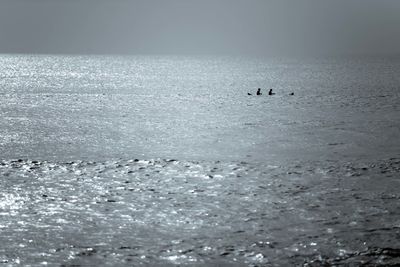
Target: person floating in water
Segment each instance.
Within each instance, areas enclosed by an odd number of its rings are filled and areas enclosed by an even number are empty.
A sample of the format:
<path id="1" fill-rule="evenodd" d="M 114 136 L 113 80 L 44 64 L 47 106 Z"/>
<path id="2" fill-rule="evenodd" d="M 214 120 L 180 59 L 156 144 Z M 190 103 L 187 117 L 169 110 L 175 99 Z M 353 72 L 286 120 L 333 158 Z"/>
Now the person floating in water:
<path id="1" fill-rule="evenodd" d="M 268 95 L 274 95 L 276 94 L 272 92 L 273 90 L 274 89 L 270 89 L 268 93 Z"/>
<path id="2" fill-rule="evenodd" d="M 260 89 L 259 87 L 256 93 L 256 95 L 262 95 L 261 91 L 261 87 Z M 251 93 L 246 93 L 250 96 L 253 94 Z"/>
<path id="3" fill-rule="evenodd" d="M 294 94 L 294 92 L 290 93 L 289 95 L 293 96 Z"/>

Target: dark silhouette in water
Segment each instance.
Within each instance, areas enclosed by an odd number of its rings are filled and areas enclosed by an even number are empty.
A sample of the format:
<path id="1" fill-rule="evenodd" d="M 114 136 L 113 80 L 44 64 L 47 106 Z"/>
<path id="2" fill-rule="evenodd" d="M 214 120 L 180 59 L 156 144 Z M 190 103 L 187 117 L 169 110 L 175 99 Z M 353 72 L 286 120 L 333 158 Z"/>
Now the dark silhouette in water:
<path id="1" fill-rule="evenodd" d="M 262 95 L 261 90 L 259 87 L 256 94 L 258 95 Z"/>
<path id="2" fill-rule="evenodd" d="M 274 95 L 276 94 L 272 92 L 272 89 L 270 89 L 268 93 L 268 95 Z"/>
<path id="3" fill-rule="evenodd" d="M 249 96 L 253 94 L 250 93 L 247 93 Z"/>
<path id="4" fill-rule="evenodd" d="M 294 92 L 290 93 L 289 95 L 293 96 L 294 94 Z"/>

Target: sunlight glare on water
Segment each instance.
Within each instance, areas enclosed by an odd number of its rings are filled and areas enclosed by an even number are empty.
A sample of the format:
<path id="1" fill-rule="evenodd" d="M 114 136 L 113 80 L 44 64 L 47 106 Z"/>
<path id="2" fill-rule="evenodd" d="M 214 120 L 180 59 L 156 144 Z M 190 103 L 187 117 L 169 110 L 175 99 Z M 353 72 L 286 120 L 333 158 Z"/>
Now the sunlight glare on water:
<path id="1" fill-rule="evenodd" d="M 362 264 L 393 266 L 400 263 L 398 240 L 400 185 L 398 177 L 400 166 L 398 137 L 400 133 L 399 108 L 400 61 L 374 58 L 302 60 L 270 60 L 223 57 L 110 56 L 0 55 L 0 264 L 31 266 L 123 266 L 133 264 L 147 266 L 183 265 L 226 266 L 306 266 Z M 257 88 L 261 88 L 262 96 L 255 95 Z M 276 95 L 266 94 L 271 87 Z"/>
<path id="2" fill-rule="evenodd" d="M 395 60 L 373 59 L 333 60 L 263 60 L 222 57 L 164 57 L 58 56 L 1 55 L 0 60 L 0 91 L 1 123 L 0 144 L 4 157 L 67 158 L 100 158 L 125 156 L 146 158 L 227 159 L 237 160 L 251 158 L 255 160 L 312 157 L 327 157 L 338 158 L 355 155 L 361 156 L 393 152 L 398 147 L 389 138 L 398 134 L 399 96 L 399 79 L 400 62 Z M 262 87 L 263 96 L 254 96 L 257 87 Z M 268 88 L 273 88 L 277 95 L 271 96 L 266 95 Z"/>

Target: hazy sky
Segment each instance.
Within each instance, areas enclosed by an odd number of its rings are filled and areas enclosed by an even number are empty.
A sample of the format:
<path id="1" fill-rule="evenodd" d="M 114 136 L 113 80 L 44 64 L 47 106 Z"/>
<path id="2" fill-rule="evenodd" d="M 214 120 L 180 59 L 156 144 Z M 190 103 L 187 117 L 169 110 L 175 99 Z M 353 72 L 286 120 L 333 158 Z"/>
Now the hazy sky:
<path id="1" fill-rule="evenodd" d="M 400 0 L 0 0 L 0 53 L 130 53 L 134 54 L 163 53 L 173 54 L 180 53 L 276 54 L 281 53 L 352 54 L 357 53 L 380 54 L 400 54 Z"/>

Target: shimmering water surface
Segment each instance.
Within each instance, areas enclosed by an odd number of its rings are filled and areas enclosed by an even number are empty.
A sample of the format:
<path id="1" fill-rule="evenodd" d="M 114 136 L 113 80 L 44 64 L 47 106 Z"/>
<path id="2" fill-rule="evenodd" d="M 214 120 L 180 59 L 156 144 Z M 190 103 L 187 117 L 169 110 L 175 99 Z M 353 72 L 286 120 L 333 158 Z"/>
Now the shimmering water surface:
<path id="1" fill-rule="evenodd" d="M 218 57 L 183 57 L 51 56 L 1 55 L 0 64 L 0 266 L 89 266 L 166 266 L 170 265 L 211 266 L 310 266 L 349 265 L 384 266 L 400 264 L 400 141 L 400 60 L 375 58 L 344 60 L 270 60 Z M 263 89 L 263 96 L 254 96 L 258 86 Z M 270 96 L 265 93 L 272 87 L 277 94 Z"/>
<path id="2" fill-rule="evenodd" d="M 1 120 L 0 147 L 3 157 L 55 158 L 95 158 L 122 157 L 239 160 L 247 157 L 256 160 L 279 160 L 309 158 L 377 157 L 397 154 L 399 150 L 397 139 L 399 133 L 400 61 L 379 59 L 290 61 L 286 60 L 257 60 L 234 58 L 132 57 L 41 56 L 4 56 L 0 56 L 0 108 Z M 263 89 L 264 95 L 260 97 L 247 96 L 248 92 L 254 93 L 259 86 Z M 273 88 L 277 94 L 270 98 L 265 94 L 269 88 Z"/>

